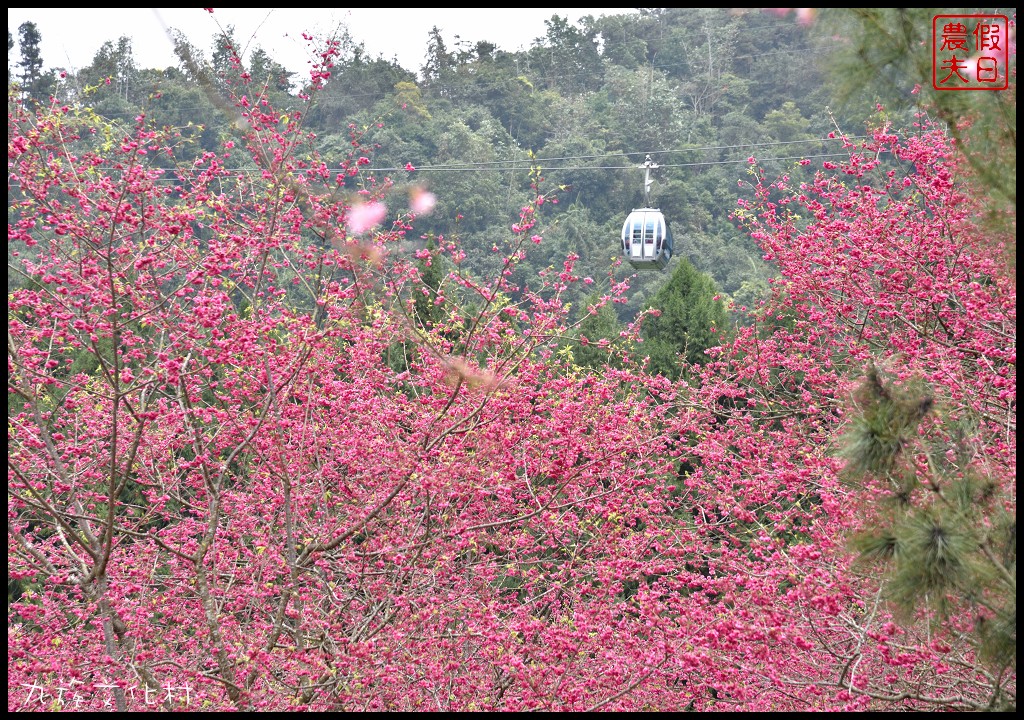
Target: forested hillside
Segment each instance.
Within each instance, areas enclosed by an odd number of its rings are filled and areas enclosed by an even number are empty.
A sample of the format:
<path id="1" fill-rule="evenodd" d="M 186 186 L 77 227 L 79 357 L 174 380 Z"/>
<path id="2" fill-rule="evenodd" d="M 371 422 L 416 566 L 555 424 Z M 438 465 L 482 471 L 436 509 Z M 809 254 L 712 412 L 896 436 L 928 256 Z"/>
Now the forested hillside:
<path id="1" fill-rule="evenodd" d="M 571 23 L 555 15 L 530 50 L 510 54 L 482 37 L 447 47 L 437 27 L 418 69 L 371 56 L 346 32 L 308 39 L 313 68 L 303 76 L 280 65 L 270 47 L 245 52 L 229 26 L 207 39 L 175 34 L 176 67 L 138 68 L 129 37 L 101 39 L 89 67 L 51 67 L 32 22 L 9 32 L 9 596 L 9 710 L 768 711 L 1015 710 L 1015 11 L 998 38 L 1013 48 L 1007 91 L 954 93 L 931 89 L 928 38 L 938 9 L 646 9 Z M 664 270 L 635 269 L 620 256 L 623 219 L 648 201 L 664 213 L 674 236 L 674 257 Z M 648 198 L 642 165 L 654 164 Z"/>
<path id="2" fill-rule="evenodd" d="M 638 167 L 648 153 L 659 166 L 650 199 L 664 211 L 678 240 L 678 254 L 712 277 L 725 298 L 750 306 L 763 295 L 774 270 L 730 220 L 740 182 L 746 180 L 747 158 L 753 154 L 772 171 L 792 168 L 798 159 L 840 152 L 840 142 L 826 139 L 839 122 L 848 135 L 863 136 L 867 119 L 861 106 L 840 119 L 831 116 L 822 62 L 828 43 L 792 17 L 759 12 L 729 14 L 718 10 L 649 9 L 631 15 L 604 17 L 572 26 L 555 15 L 542 42 L 526 53 L 504 53 L 482 38 L 448 49 L 436 28 L 421 68 L 403 68 L 370 56 L 344 32 L 338 38 L 330 76 L 301 120 L 328 164 L 336 167 L 350 147 L 352 125 L 367 144 L 369 165 L 359 170 L 407 182 L 405 163 L 417 168 L 412 180 L 439 189 L 437 212 L 417 222 L 416 235 L 458 237 L 475 269 L 494 270 L 489 251 L 507 216 L 523 205 L 531 193 L 531 167 L 540 168 L 547 188 L 559 188 L 557 209 L 546 222 L 544 247 L 519 270 L 524 278 L 574 252 L 580 256 L 581 271 L 607 284 L 608 273 L 624 279 L 628 270 L 611 268 L 624 215 L 642 202 L 643 176 Z M 143 111 L 149 123 L 182 129 L 181 159 L 218 149 L 231 132 L 193 67 L 185 60 L 173 68 L 140 68 L 134 63 L 130 38 L 111 38 L 100 46 L 90 67 L 53 73 L 49 82 L 25 82 L 33 99 L 45 101 L 55 91 L 59 102 L 87 106 L 108 120 L 127 126 Z M 303 111 L 308 78 L 295 77 L 274 61 L 272 48 L 256 48 L 235 68 L 229 47 L 242 47 L 229 27 L 224 37 L 178 39 L 195 62 L 209 62 L 210 80 L 219 91 L 242 71 L 251 78 L 250 94 L 260 93 L 285 115 Z M 630 320 L 666 278 L 641 273 L 628 302 L 618 307 L 620 320 Z"/>

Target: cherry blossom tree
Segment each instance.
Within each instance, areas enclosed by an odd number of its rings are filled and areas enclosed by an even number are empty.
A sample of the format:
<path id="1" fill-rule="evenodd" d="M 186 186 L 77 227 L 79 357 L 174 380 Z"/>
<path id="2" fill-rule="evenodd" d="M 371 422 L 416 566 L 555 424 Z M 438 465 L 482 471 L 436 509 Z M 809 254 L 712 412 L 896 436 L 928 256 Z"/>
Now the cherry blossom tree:
<path id="1" fill-rule="evenodd" d="M 686 436 L 688 498 L 700 501 L 701 519 L 735 545 L 722 576 L 767 578 L 789 599 L 784 625 L 800 662 L 750 666 L 773 684 L 810 697 L 826 691 L 853 708 L 983 709 L 1015 706 L 1015 301 L 1015 283 L 979 226 L 984 206 L 971 194 L 943 130 L 924 123 L 908 138 L 882 126 L 862 148 L 848 143 L 849 162 L 825 165 L 814 181 L 791 188 L 785 176 L 769 184 L 755 167 L 752 200 L 741 199 L 738 216 L 781 270 L 772 300 L 755 311 L 754 320 L 705 372 L 705 381 L 691 406 L 714 431 Z M 898 574 L 889 578 L 849 563 L 848 542 L 861 530 L 860 547 L 896 551 Z M 991 657 L 983 628 L 985 619 L 1010 628 L 1011 660 Z M 864 396 L 863 387 L 879 386 L 881 373 L 891 385 Z M 758 569 L 751 556 L 772 560 Z M 884 508 L 886 502 L 897 506 L 895 519 Z M 952 554 L 949 539 L 961 544 Z"/>
<path id="2" fill-rule="evenodd" d="M 93 151 L 82 139 L 111 131 L 64 107 L 36 114 L 19 108 L 9 116 L 13 211 L 8 233 L 24 283 L 9 297 L 9 550 L 20 595 L 11 609 L 12 708 L 273 708 L 290 706 L 391 709 L 541 706 L 552 701 L 583 707 L 612 702 L 649 678 L 667 649 L 642 640 L 622 617 L 619 576 L 647 560 L 648 546 L 629 529 L 660 513 L 658 404 L 633 397 L 628 374 L 577 381 L 547 357 L 546 346 L 567 332 L 568 307 L 558 298 L 575 278 L 570 257 L 561 272 L 513 303 L 506 280 L 533 240 L 540 195 L 512 226 L 503 273 L 486 282 L 461 271 L 457 244 L 443 245 L 457 269 L 435 294 L 473 302 L 475 315 L 463 315 L 459 304 L 433 329 L 415 323 L 415 305 L 425 290 L 404 250 L 413 210 L 398 214 L 382 229 L 390 180 L 363 176 L 360 137 L 338 175 L 309 153 L 299 117 L 284 118 L 260 99 L 238 93 L 230 116 L 239 136 L 172 174 L 150 167 L 150 157 L 173 154 L 173 139 L 148 129 L 140 115 L 133 135 Z M 399 346 L 408 355 L 399 370 L 384 361 Z M 557 658 L 568 663 L 563 681 L 546 670 Z M 238 172 L 240 145 L 248 149 L 252 170 Z M 330 44 L 313 84 L 329 73 Z M 574 620 L 585 598 L 591 611 Z"/>
<path id="3" fill-rule="evenodd" d="M 975 207 L 961 191 L 944 135 L 928 128 L 907 139 L 885 129 L 804 188 L 756 178 L 741 219 L 782 271 L 774 296 L 734 338 L 676 381 L 643 372 L 643 362 L 586 371 L 555 350 L 574 332 L 564 295 L 576 283 L 575 258 L 520 287 L 510 280 L 542 233 L 550 203 L 542 185 L 510 226 L 494 277 L 473 277 L 457 238 L 439 238 L 429 250 L 413 240 L 415 221 L 432 203 L 397 203 L 408 180 L 368 172 L 362 130 L 352 128 L 350 157 L 335 169 L 320 160 L 298 112 L 284 116 L 244 82 L 220 105 L 227 121 L 222 150 L 167 172 L 175 141 L 139 119 L 127 136 L 67 107 L 9 113 L 9 270 L 23 279 L 9 294 L 9 576 L 18 589 L 9 606 L 9 709 L 404 710 L 796 710 L 984 708 L 1015 698 L 1015 669 L 994 675 L 967 638 L 977 603 L 955 606 L 950 626 L 894 621 L 881 576 L 858 566 L 847 540 L 870 519 L 871 493 L 844 481 L 836 440 L 851 422 L 854 388 L 870 362 L 899 382 L 926 382 L 944 419 L 963 421 L 969 465 L 993 479 L 1007 512 L 1015 512 L 1015 295 L 972 233 Z M 327 42 L 311 77 L 310 100 L 328 76 L 337 47 Z M 421 263 L 444 261 L 451 271 L 424 284 Z M 592 309 L 628 291 L 627 283 L 611 283 Z M 424 322 L 424 297 L 439 310 Z M 638 341 L 642 320 L 622 332 Z M 921 432 L 951 431 L 925 420 Z"/>

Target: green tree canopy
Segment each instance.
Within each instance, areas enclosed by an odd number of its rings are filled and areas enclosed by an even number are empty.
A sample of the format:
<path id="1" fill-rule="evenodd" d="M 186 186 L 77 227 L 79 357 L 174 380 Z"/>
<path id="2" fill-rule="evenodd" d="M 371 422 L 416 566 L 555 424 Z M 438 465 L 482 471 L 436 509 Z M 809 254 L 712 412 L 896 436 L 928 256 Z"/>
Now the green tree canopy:
<path id="1" fill-rule="evenodd" d="M 724 304 L 718 296 L 714 282 L 711 277 L 696 270 L 686 258 L 681 258 L 669 281 L 655 295 L 648 307 L 658 310 L 660 314 L 645 320 L 642 336 L 645 342 L 640 351 L 650 357 L 650 371 L 675 379 L 683 373 L 681 363 L 688 365 L 701 365 L 707 360 L 704 350 L 718 345 L 721 332 L 727 328 L 727 318 Z"/>
<path id="2" fill-rule="evenodd" d="M 53 90 L 56 80 L 54 71 L 43 72 L 43 61 L 40 46 L 42 38 L 37 26 L 32 22 L 24 22 L 19 27 L 19 43 L 21 59 L 18 63 L 21 89 L 27 98 L 36 102 L 47 102 Z"/>

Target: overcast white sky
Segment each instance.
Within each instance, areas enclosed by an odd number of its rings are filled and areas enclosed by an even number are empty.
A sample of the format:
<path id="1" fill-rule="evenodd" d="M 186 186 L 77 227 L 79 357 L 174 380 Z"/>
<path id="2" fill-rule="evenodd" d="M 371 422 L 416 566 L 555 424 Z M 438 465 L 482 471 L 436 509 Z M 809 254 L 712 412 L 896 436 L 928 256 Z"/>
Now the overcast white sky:
<path id="1" fill-rule="evenodd" d="M 602 16 L 635 12 L 630 8 L 531 8 L 461 9 L 439 8 L 364 8 L 342 9 L 264 8 L 214 8 L 213 15 L 202 9 L 9 8 L 9 30 L 17 43 L 9 58 L 12 65 L 19 59 L 18 28 L 25 21 L 33 21 L 41 32 L 44 68 L 78 69 L 89 64 L 104 41 L 130 36 L 136 61 L 140 68 L 161 68 L 178 64 L 165 28 L 181 29 L 209 57 L 211 41 L 220 26 L 234 25 L 239 43 L 250 43 L 249 51 L 259 45 L 288 69 L 305 76 L 309 59 L 308 45 L 302 38 L 303 32 L 322 37 L 344 23 L 355 40 L 363 43 L 369 56 L 396 60 L 403 68 L 417 73 L 425 58 L 428 33 L 436 24 L 451 51 L 458 40 L 474 43 L 484 39 L 509 52 L 531 48 L 534 39 L 546 35 L 545 21 L 556 14 L 573 24 L 586 15 Z"/>

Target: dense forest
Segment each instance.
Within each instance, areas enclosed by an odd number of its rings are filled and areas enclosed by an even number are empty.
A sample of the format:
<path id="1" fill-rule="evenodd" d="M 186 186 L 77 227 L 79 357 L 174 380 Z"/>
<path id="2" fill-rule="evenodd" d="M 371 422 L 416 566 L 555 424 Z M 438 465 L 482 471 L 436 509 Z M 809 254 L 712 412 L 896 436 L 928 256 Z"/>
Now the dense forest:
<path id="1" fill-rule="evenodd" d="M 402 169 L 408 162 L 417 168 L 413 178 L 429 188 L 442 188 L 435 213 L 416 222 L 417 236 L 458 237 L 474 270 L 494 270 L 489 252 L 507 217 L 527 201 L 536 166 L 549 188 L 564 188 L 545 229 L 545 244 L 517 270 L 524 278 L 574 252 L 580 256 L 579 271 L 596 279 L 625 278 L 628 268 L 614 269 L 622 220 L 642 201 L 643 175 L 637 168 L 649 154 L 659 166 L 650 199 L 663 209 L 677 239 L 677 255 L 713 278 L 724 302 L 751 306 L 761 297 L 774 270 L 731 220 L 739 183 L 747 179 L 747 158 L 753 155 L 771 172 L 799 169 L 794 162 L 805 157 L 841 156 L 841 141 L 826 138 L 839 127 L 850 137 L 864 136 L 867 120 L 860 102 L 838 119 L 830 108 L 823 61 L 829 43 L 793 17 L 754 12 L 730 14 L 717 10 L 649 9 L 633 15 L 592 18 L 575 27 L 556 16 L 547 22 L 547 36 L 527 53 L 508 53 L 483 40 L 447 48 L 437 27 L 430 32 L 430 51 L 421 68 L 405 69 L 381 58 L 372 58 L 343 31 L 338 38 L 331 74 L 302 120 L 326 163 L 337 167 L 350 146 L 352 125 L 359 130 L 371 163 L 349 182 L 352 188 L 369 172 L 409 184 Z M 154 126 L 179 128 L 182 133 L 177 162 L 219 149 L 231 130 L 204 88 L 200 67 L 210 66 L 209 80 L 221 91 L 241 72 L 282 115 L 304 112 L 308 79 L 295 77 L 274 61 L 272 49 L 254 48 L 238 67 L 231 49 L 243 46 L 229 27 L 202 49 L 183 36 L 177 42 L 190 61 L 162 70 L 136 67 L 130 37 L 103 42 L 90 66 L 74 71 L 15 70 L 31 98 L 83 105 L 117 125 L 129 128 L 141 111 Z M 665 281 L 665 276 L 640 274 L 628 302 L 617 307 L 620 320 L 630 320 Z"/>
<path id="2" fill-rule="evenodd" d="M 372 57 L 342 27 L 333 37 L 310 37 L 311 73 L 300 77 L 223 26 L 207 41 L 174 32 L 176 67 L 138 68 L 129 36 L 101 42 L 87 68 L 48 67 L 34 23 L 9 31 L 9 710 L 133 709 L 878 711 L 1015 709 L 1015 11 L 962 11 L 1011 20 L 987 27 L 1011 50 L 1007 90 L 974 93 L 933 90 L 930 41 L 936 9 L 644 9 L 572 23 L 554 14 L 532 49 L 512 54 L 483 39 L 447 46 L 436 26 L 419 69 Z M 637 270 L 621 257 L 620 229 L 631 208 L 659 207 L 674 234 L 674 257 L 664 270 Z"/>

